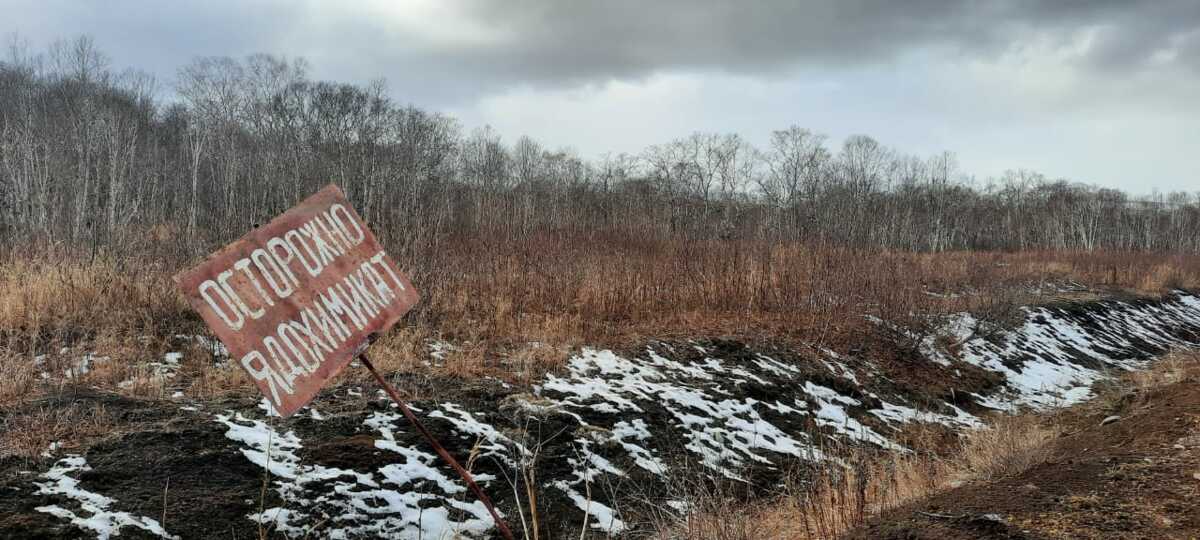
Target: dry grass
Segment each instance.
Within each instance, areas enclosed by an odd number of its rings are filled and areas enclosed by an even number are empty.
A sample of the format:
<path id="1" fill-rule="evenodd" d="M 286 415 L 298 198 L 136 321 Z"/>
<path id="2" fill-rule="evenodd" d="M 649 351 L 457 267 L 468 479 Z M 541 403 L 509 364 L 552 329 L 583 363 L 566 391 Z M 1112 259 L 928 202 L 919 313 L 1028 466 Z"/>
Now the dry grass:
<path id="1" fill-rule="evenodd" d="M 0 347 L 15 352 L 37 353 L 85 341 L 125 342 L 132 338 L 167 335 L 173 326 L 189 318 L 185 301 L 175 291 L 169 273 L 164 268 L 132 259 L 117 260 L 107 257 L 89 258 L 78 254 L 51 251 L 34 256 L 12 254 L 0 260 Z"/>
<path id="2" fill-rule="evenodd" d="M 1147 272 L 1139 284 L 1139 289 L 1146 290 L 1156 290 L 1169 289 L 1183 287 L 1189 280 L 1188 272 L 1183 269 L 1170 264 L 1157 264 Z"/>
<path id="3" fill-rule="evenodd" d="M 467 238 L 435 253 L 409 255 L 422 264 L 408 269 L 425 298 L 403 326 L 373 346 L 372 355 L 384 370 L 430 369 L 454 376 L 494 375 L 511 382 L 528 382 L 559 366 L 578 345 L 633 346 L 645 339 L 713 335 L 813 342 L 836 349 L 872 340 L 875 355 L 904 354 L 937 325 L 939 314 L 970 309 L 998 328 L 1020 321 L 1013 306 L 1089 294 L 1071 289 L 1078 285 L 1154 295 L 1175 287 L 1200 287 L 1200 256 L 1104 252 L 941 253 L 935 254 L 857 250 L 827 246 L 710 240 L 673 242 L 627 238 L 576 238 L 544 236 L 499 243 Z M 195 261 L 162 262 L 162 258 L 81 253 L 48 245 L 0 253 L 0 352 L 25 359 L 67 348 L 113 357 L 116 361 L 89 381 L 102 386 L 134 380 L 119 392 L 138 397 L 161 397 L 164 387 L 151 373 L 138 372 L 138 363 L 164 351 L 171 335 L 205 333 L 202 323 L 177 292 L 170 275 Z M 201 356 L 194 359 L 185 390 L 213 396 L 245 382 Z M 20 361 L 3 362 L 0 404 L 17 399 L 30 385 Z M 444 339 L 458 346 L 427 366 L 429 341 Z M 887 333 L 862 316 L 873 315 L 912 331 Z"/>
<path id="4" fill-rule="evenodd" d="M 1128 410 L 1142 407 L 1153 401 L 1161 389 L 1172 384 L 1185 381 L 1200 381 L 1200 350 L 1177 349 L 1163 356 L 1149 369 L 1137 371 L 1107 380 L 1100 383 L 1094 405 L 1107 414 L 1120 414 Z"/>
<path id="5" fill-rule="evenodd" d="M 50 448 L 52 443 L 59 443 L 59 448 L 70 450 L 86 439 L 110 433 L 116 424 L 114 419 L 103 405 L 96 404 L 88 406 L 78 405 L 57 408 L 43 407 L 31 411 L 7 415 L 0 423 L 0 458 L 14 456 L 29 460 L 37 459 Z"/>
<path id="6" fill-rule="evenodd" d="M 9 354 L 0 354 L 0 414 L 7 408 L 20 406 L 34 395 L 39 383 L 39 372 L 27 356 Z"/>
<path id="7" fill-rule="evenodd" d="M 719 241 L 662 242 L 633 239 L 583 239 L 551 237 L 520 239 L 498 245 L 465 241 L 450 251 L 428 255 L 411 273 L 426 297 L 413 318 L 456 340 L 559 343 L 566 339 L 593 343 L 635 340 L 642 336 L 761 335 L 817 341 L 836 347 L 863 333 L 865 313 L 901 323 L 918 324 L 925 314 L 992 308 L 997 304 L 1029 303 L 1079 295 L 1076 285 L 1156 295 L 1174 287 L 1200 287 L 1200 256 L 1118 252 L 957 252 L 933 254 L 851 249 L 830 246 Z"/>
<path id="8" fill-rule="evenodd" d="M 1031 414 L 1011 416 L 997 416 L 987 428 L 966 433 L 961 449 L 952 460 L 952 473 L 962 479 L 988 479 L 1017 475 L 1050 459 L 1050 448 L 1045 444 L 1059 435 L 1061 430 L 1053 417 Z"/>
<path id="9" fill-rule="evenodd" d="M 206 400 L 229 394 L 238 394 L 250 391 L 255 387 L 243 370 L 227 365 L 216 365 L 208 358 L 197 362 L 190 373 L 184 371 L 186 386 L 183 391 L 185 395 L 195 399 Z"/>
<path id="10" fill-rule="evenodd" d="M 1130 253 L 1019 252 L 1013 253 L 956 252 L 935 254 L 855 250 L 833 247 L 717 241 L 671 243 L 625 242 L 546 238 L 525 240 L 500 246 L 467 242 L 409 269 L 425 297 L 409 320 L 429 336 L 443 336 L 455 342 L 566 344 L 624 341 L 644 336 L 768 333 L 837 345 L 861 331 L 864 313 L 887 319 L 905 319 L 966 309 L 988 311 L 1000 304 L 1030 303 L 1075 294 L 1065 288 L 1072 284 L 1155 295 L 1177 287 L 1200 288 L 1200 256 Z M 18 252 L 0 258 L 0 344 L 11 350 L 46 348 L 48 343 L 77 341 L 107 334 L 117 337 L 160 335 L 172 330 L 200 330 L 199 321 L 177 292 L 169 276 L 192 261 L 168 267 L 138 260 L 51 250 L 33 257 Z"/>

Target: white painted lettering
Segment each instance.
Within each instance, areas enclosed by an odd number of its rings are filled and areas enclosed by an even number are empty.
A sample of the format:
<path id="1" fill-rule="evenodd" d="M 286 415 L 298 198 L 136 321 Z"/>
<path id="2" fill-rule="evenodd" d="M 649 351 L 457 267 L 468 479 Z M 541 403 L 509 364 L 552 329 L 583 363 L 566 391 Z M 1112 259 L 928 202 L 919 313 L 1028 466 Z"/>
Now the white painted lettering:
<path id="1" fill-rule="evenodd" d="M 242 313 L 223 288 L 216 282 L 210 279 L 201 283 L 198 288 L 200 296 L 204 299 L 211 309 L 215 313 L 225 322 L 228 327 L 236 331 L 241 329 L 244 324 L 244 317 Z M 210 291 L 215 291 L 236 318 L 230 316 L 226 309 L 219 306 Z"/>
<path id="2" fill-rule="evenodd" d="M 275 371 L 266 361 L 262 354 L 256 350 L 246 354 L 241 360 L 241 364 L 254 380 L 266 382 L 269 396 L 277 409 L 283 405 L 279 393 L 280 389 L 287 394 L 292 394 L 293 390 Z"/>
<path id="3" fill-rule="evenodd" d="M 347 240 L 347 245 L 356 246 L 364 240 L 366 234 L 364 230 L 347 208 L 340 204 L 335 204 L 330 207 L 329 214 L 333 222 L 335 223 Z"/>
<path id="4" fill-rule="evenodd" d="M 294 253 L 310 276 L 317 277 L 324 268 L 321 262 L 316 256 L 309 245 L 305 243 L 302 236 L 297 230 L 293 229 L 285 233 L 284 237 Z M 302 253 L 298 246 L 304 247 L 303 251 L 307 253 L 307 258 Z"/>

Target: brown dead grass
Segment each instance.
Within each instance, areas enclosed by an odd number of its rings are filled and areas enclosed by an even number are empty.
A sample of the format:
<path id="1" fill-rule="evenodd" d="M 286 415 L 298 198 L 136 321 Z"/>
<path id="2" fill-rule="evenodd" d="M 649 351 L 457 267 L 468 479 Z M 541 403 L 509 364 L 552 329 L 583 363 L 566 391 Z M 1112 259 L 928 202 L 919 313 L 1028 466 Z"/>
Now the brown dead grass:
<path id="1" fill-rule="evenodd" d="M 1097 294 L 1077 287 L 1156 295 L 1175 287 L 1200 288 L 1200 256 L 1125 252 L 915 253 L 856 250 L 830 246 L 710 240 L 673 242 L 625 238 L 576 238 L 544 236 L 499 243 L 466 238 L 408 268 L 424 298 L 401 329 L 394 330 L 371 349 L 377 364 L 386 371 L 429 369 L 458 377 L 496 376 L 510 382 L 528 382 L 558 367 L 579 345 L 633 346 L 648 338 L 690 338 L 704 335 L 817 343 L 838 350 L 873 339 L 882 354 L 903 354 L 938 324 L 937 315 L 969 309 L 994 326 L 1010 325 L 1021 320 L 1014 306 Z M 172 334 L 206 334 L 203 324 L 178 293 L 170 275 L 195 261 L 164 262 L 147 256 L 79 253 L 51 245 L 0 253 L 0 352 L 27 359 L 69 347 L 115 358 L 107 377 L 93 376 L 91 382 L 104 386 L 134 379 L 133 384 L 119 391 L 133 396 L 160 397 L 164 386 L 137 368 L 139 362 L 164 350 Z M 185 390 L 214 396 L 244 380 L 211 368 L 211 356 L 197 360 Z M 5 362 L 0 394 L 8 402 L 29 386 L 19 362 Z M 443 339 L 458 346 L 438 361 L 428 356 L 428 342 Z M 912 331 L 887 333 L 862 316 L 871 314 Z"/>
<path id="2" fill-rule="evenodd" d="M 987 479 L 1017 475 L 1049 459 L 1050 451 L 1046 443 L 1061 434 L 1061 428 L 1054 417 L 1034 414 L 999 416 L 993 419 L 987 428 L 966 433 L 960 450 L 951 461 L 951 474 L 961 480 Z"/>
<path id="3" fill-rule="evenodd" d="M 39 372 L 27 356 L 9 354 L 0 354 L 0 413 L 7 408 L 20 406 L 34 395 L 39 385 Z"/>
<path id="4" fill-rule="evenodd" d="M 113 431 L 116 421 L 102 404 L 84 405 L 73 404 L 67 407 L 42 407 L 25 412 L 10 414 L 0 421 L 0 458 L 11 456 L 29 460 L 39 459 L 52 443 L 60 443 L 60 449 L 69 450 L 77 447 L 83 440 L 107 434 Z"/>
<path id="5" fill-rule="evenodd" d="M 718 241 L 655 242 L 631 239 L 528 238 L 509 244 L 478 244 L 468 241 L 411 269 L 426 298 L 412 317 L 454 340 L 559 343 L 566 339 L 596 343 L 636 341 L 640 337 L 693 337 L 698 333 L 804 339 L 839 347 L 864 331 L 864 313 L 909 324 L 925 314 L 983 308 L 1000 298 L 1006 303 L 1034 303 L 1080 295 L 1075 285 L 1157 295 L 1173 287 L 1200 287 L 1200 256 L 1118 252 L 956 252 L 932 254 L 857 250 L 831 246 Z"/>
<path id="6" fill-rule="evenodd" d="M 1154 363 L 1153 368 L 1130 373 L 1098 383 L 1097 397 L 1092 404 L 1107 414 L 1122 414 L 1126 411 L 1143 407 L 1153 401 L 1162 389 L 1172 384 L 1185 381 L 1200 381 L 1200 351 L 1183 349 L 1173 351 Z"/>
<path id="7" fill-rule="evenodd" d="M 126 342 L 133 338 L 164 335 L 179 322 L 193 317 L 186 314 L 187 304 L 175 291 L 168 272 L 164 268 L 130 259 L 118 260 L 104 256 L 91 258 L 70 253 L 49 251 L 34 257 L 12 254 L 0 260 L 0 346 L 9 351 L 33 354 L 86 341 Z"/>

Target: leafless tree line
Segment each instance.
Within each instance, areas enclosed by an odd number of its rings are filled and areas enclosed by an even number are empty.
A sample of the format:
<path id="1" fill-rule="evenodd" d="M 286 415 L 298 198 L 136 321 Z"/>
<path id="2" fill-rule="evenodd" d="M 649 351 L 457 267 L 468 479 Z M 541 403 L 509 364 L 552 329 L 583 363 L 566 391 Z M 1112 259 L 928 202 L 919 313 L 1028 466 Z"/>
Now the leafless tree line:
<path id="1" fill-rule="evenodd" d="M 10 245 L 25 239 L 124 250 L 157 235 L 175 238 L 180 255 L 192 256 L 243 234 L 331 181 L 342 186 L 368 220 L 401 250 L 435 250 L 461 238 L 503 239 L 545 234 L 582 239 L 610 233 L 624 238 L 817 240 L 846 246 L 927 251 L 974 249 L 1099 249 L 1200 251 L 1200 193 L 1134 198 L 1122 192 L 1051 179 L 1025 170 L 982 182 L 969 181 L 948 152 L 925 159 L 899 154 L 867 136 L 852 136 L 836 149 L 821 135 L 795 126 L 772 133 L 766 148 L 756 148 L 738 135 L 700 133 L 648 148 L 639 155 L 618 154 L 588 161 L 569 150 L 552 150 L 525 136 L 509 145 L 489 127 L 466 131 L 451 117 L 393 103 L 381 82 L 364 86 L 309 80 L 304 63 L 260 54 L 243 59 L 201 58 L 179 70 L 172 100 L 158 100 L 154 78 L 134 72 L 117 73 L 89 39 L 79 38 L 36 55 L 14 45 L 0 68 L 0 238 Z"/>

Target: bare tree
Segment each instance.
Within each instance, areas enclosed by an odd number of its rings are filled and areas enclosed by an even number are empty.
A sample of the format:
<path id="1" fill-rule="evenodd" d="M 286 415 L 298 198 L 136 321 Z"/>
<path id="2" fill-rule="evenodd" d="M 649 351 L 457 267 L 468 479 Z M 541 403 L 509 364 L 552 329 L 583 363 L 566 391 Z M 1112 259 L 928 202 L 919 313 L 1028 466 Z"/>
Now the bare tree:
<path id="1" fill-rule="evenodd" d="M 1020 170 L 977 184 L 959 170 L 953 155 L 905 156 L 864 135 L 848 137 L 834 153 L 824 136 L 796 126 L 772 132 L 762 153 L 737 134 L 698 133 L 648 148 L 638 155 L 605 155 L 595 162 L 522 136 L 510 148 L 490 126 L 466 132 L 451 117 L 393 103 L 382 81 L 359 85 L 309 80 L 305 61 L 258 54 L 243 59 L 199 58 L 178 70 L 175 103 L 158 103 L 154 79 L 133 71 L 114 74 L 108 59 L 87 37 L 57 43 L 41 56 L 14 40 L 0 71 L 0 237 L 45 239 L 99 249 L 138 240 L 149 227 L 178 228 L 187 239 L 175 246 L 181 255 L 194 254 L 241 234 L 331 181 L 342 185 L 371 222 L 394 228 L 400 249 L 430 255 L 441 243 L 473 235 L 504 237 L 606 232 L 673 239 L 749 238 L 832 243 L 855 247 L 936 251 L 961 249 L 1200 250 L 1200 196 L 1183 193 L 1138 197 Z"/>

